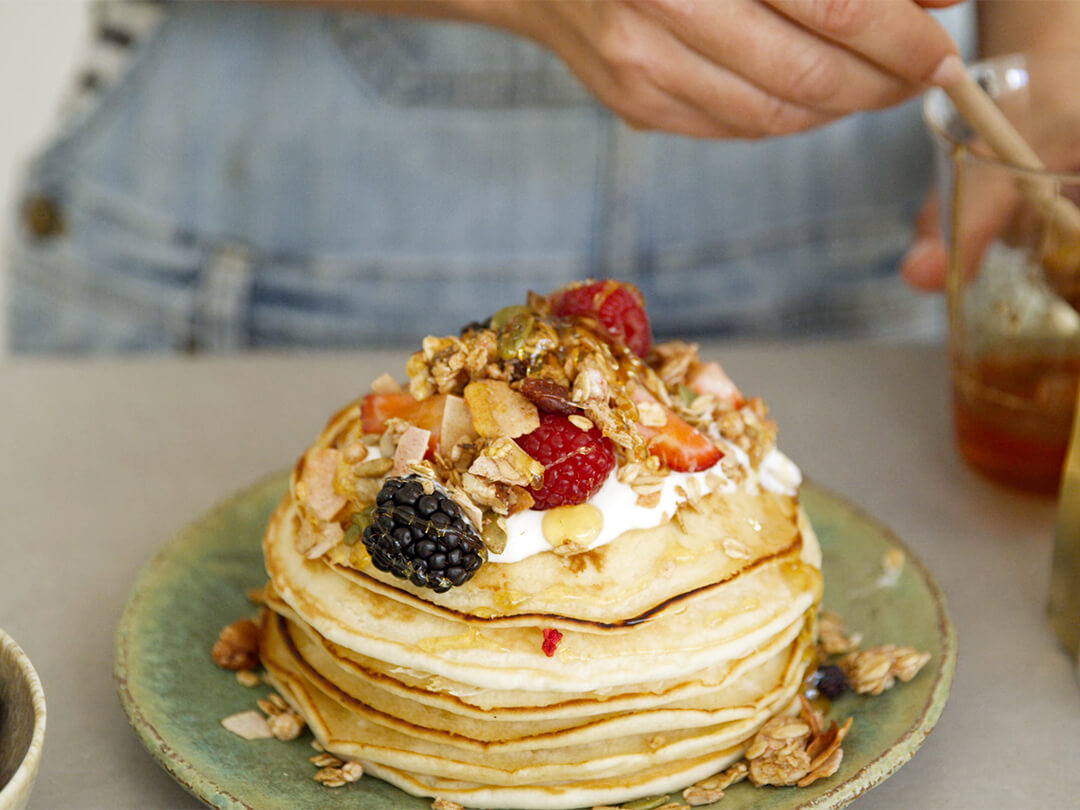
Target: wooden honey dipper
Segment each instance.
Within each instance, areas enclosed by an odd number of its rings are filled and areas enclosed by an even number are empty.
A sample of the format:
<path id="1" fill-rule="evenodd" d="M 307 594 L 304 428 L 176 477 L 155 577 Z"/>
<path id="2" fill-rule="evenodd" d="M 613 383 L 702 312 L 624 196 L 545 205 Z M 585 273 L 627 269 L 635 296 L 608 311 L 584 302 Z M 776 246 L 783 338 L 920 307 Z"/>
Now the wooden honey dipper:
<path id="1" fill-rule="evenodd" d="M 1080 309 L 1080 208 L 1059 193 L 1053 180 L 1047 177 L 1020 177 L 1017 182 L 1020 191 L 1043 216 L 1051 226 L 1041 258 L 1048 282 L 1055 291 L 1076 308 Z M 970 128 L 984 140 L 999 158 L 1018 167 L 1045 172 L 1046 167 L 1035 152 L 992 99 L 965 68 L 959 57 L 948 57 L 937 74 L 938 83 Z"/>

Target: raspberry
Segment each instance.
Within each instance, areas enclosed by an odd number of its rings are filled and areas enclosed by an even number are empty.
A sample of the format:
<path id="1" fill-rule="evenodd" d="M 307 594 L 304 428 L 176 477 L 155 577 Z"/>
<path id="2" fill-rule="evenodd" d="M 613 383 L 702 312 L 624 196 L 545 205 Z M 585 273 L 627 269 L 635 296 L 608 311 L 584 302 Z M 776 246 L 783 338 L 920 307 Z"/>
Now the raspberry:
<path id="1" fill-rule="evenodd" d="M 620 340 L 639 357 L 645 357 L 651 345 L 651 334 L 649 321 L 644 308 L 644 301 L 639 291 L 631 285 L 609 279 L 579 286 L 573 286 L 554 292 L 551 298 L 551 312 L 558 316 L 569 316 L 592 315 L 601 323 L 611 336 Z"/>
<path id="2" fill-rule="evenodd" d="M 535 500 L 532 509 L 541 510 L 559 506 L 583 503 L 598 491 L 615 465 L 615 458 L 610 441 L 594 427 L 585 432 L 572 423 L 566 416 L 552 413 L 541 413 L 539 428 L 515 440 L 523 450 L 546 467 L 542 486 L 529 489 Z"/>

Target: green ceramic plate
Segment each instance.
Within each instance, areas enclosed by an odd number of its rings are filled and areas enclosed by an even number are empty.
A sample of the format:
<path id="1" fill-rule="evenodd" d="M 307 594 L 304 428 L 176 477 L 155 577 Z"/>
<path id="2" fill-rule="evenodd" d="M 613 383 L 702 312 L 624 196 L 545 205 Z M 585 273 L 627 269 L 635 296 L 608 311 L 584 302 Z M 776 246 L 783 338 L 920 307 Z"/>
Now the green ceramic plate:
<path id="1" fill-rule="evenodd" d="M 265 521 L 285 488 L 285 476 L 274 476 L 225 501 L 168 542 L 140 575 L 123 613 L 116 636 L 114 675 L 130 722 L 154 758 L 193 795 L 217 808 L 350 808 L 357 810 L 428 810 L 430 801 L 409 796 L 372 777 L 336 790 L 315 783 L 309 735 L 285 744 L 276 740 L 245 741 L 221 728 L 220 718 L 254 707 L 254 700 L 269 691 L 264 687 L 249 690 L 212 663 L 208 653 L 222 625 L 254 612 L 244 593 L 264 580 L 259 541 Z M 803 487 L 803 501 L 822 541 L 826 583 L 825 604 L 863 633 L 865 645 L 893 642 L 932 652 L 932 660 L 914 680 L 875 698 L 847 695 L 833 705 L 833 717 L 856 717 L 839 773 L 808 788 L 755 788 L 745 783 L 732 787 L 715 808 L 834 808 L 843 806 L 890 775 L 913 755 L 942 712 L 954 670 L 957 640 L 940 591 L 924 567 L 909 553 L 898 583 L 890 588 L 875 587 L 885 552 L 902 544 L 884 528 L 839 498 L 809 484 Z"/>

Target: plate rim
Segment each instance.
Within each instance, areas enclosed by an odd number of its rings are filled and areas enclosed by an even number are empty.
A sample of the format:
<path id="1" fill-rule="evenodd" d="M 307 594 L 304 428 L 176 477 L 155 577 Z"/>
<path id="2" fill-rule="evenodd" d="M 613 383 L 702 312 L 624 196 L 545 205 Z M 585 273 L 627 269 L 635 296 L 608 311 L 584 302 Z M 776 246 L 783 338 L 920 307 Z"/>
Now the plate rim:
<path id="1" fill-rule="evenodd" d="M 127 643 L 139 606 L 146 597 L 153 573 L 168 563 L 189 536 L 196 534 L 199 528 L 213 521 L 235 503 L 244 501 L 253 492 L 280 480 L 284 484 L 287 480 L 287 471 L 280 470 L 262 476 L 217 502 L 170 536 L 154 553 L 138 574 L 120 615 L 114 637 L 113 677 L 127 721 L 157 763 L 194 798 L 220 810 L 256 810 L 205 775 L 167 743 L 153 724 L 143 713 L 128 685 Z M 225 801 L 213 801 L 211 797 Z"/>
<path id="2" fill-rule="evenodd" d="M 114 637 L 113 676 L 126 719 L 154 760 L 195 799 L 221 810 L 257 810 L 203 773 L 168 743 L 139 706 L 129 687 L 128 641 L 139 607 L 146 597 L 153 574 L 167 564 L 188 538 L 258 490 L 277 482 L 285 485 L 289 470 L 284 469 L 264 475 L 219 501 L 170 536 L 155 552 L 138 573 L 120 615 Z M 899 537 L 892 529 L 855 502 L 810 479 L 804 479 L 801 486 L 831 502 L 861 523 L 871 526 L 892 546 L 900 549 L 905 555 L 905 565 L 913 565 L 932 598 L 942 650 L 941 661 L 935 672 L 935 679 L 919 714 L 896 741 L 860 767 L 856 773 L 826 792 L 799 804 L 795 810 L 821 810 L 845 806 L 885 780 L 910 760 L 935 727 L 948 699 L 957 661 L 958 642 L 955 625 L 949 614 L 944 592 L 926 565 Z"/>
<path id="3" fill-rule="evenodd" d="M 863 523 L 875 527 L 889 543 L 903 551 L 906 565 L 914 565 L 932 597 L 937 619 L 937 625 L 942 644 L 942 660 L 927 698 L 918 717 L 893 744 L 861 767 L 855 774 L 826 792 L 800 805 L 800 809 L 815 810 L 827 807 L 840 807 L 853 801 L 888 778 L 911 759 L 936 726 L 949 697 L 957 660 L 958 646 L 956 627 L 948 612 L 946 596 L 934 576 L 919 556 L 913 553 L 892 529 L 856 503 L 815 482 L 804 480 L 803 484 L 832 501 Z M 857 790 L 840 805 L 826 803 L 842 788 L 851 786 Z"/>

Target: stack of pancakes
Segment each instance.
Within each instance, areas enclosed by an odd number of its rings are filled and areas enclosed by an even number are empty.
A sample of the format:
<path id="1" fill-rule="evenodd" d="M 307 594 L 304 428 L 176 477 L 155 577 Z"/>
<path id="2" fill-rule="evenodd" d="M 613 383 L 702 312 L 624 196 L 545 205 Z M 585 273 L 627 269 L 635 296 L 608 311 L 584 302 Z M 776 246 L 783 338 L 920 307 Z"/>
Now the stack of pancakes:
<path id="1" fill-rule="evenodd" d="M 678 789 L 718 772 L 740 758 L 757 729 L 772 716 L 790 710 L 813 662 L 814 621 L 821 593 L 820 550 L 796 498 L 747 486 L 703 496 L 649 528 L 632 530 L 589 552 L 564 557 L 547 551 L 512 563 L 485 562 L 467 585 L 439 594 L 366 566 L 354 568 L 346 552 L 310 559 L 297 550 L 301 519 L 294 483 L 276 510 L 264 537 L 264 553 L 270 579 L 262 621 L 261 656 L 272 683 L 304 718 L 323 747 L 412 794 L 442 797 L 470 807 L 569 808 L 613 803 Z M 346 409 L 327 430 L 338 432 L 360 412 Z"/>

